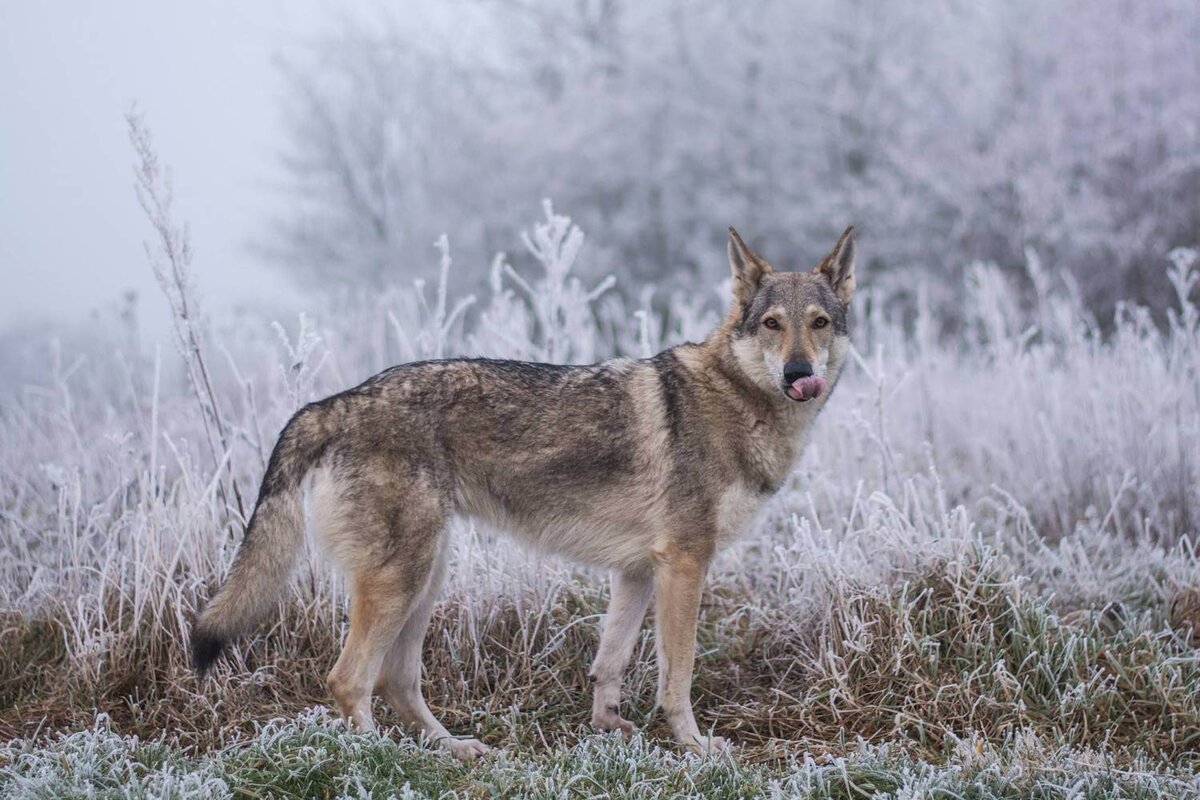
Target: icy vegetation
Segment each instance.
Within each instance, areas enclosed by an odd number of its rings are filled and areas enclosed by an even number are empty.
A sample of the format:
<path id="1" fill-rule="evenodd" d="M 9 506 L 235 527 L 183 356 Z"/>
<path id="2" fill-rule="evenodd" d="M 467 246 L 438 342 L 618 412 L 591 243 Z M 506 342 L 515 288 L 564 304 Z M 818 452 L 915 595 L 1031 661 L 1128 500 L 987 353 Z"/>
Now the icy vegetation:
<path id="1" fill-rule="evenodd" d="M 961 3 L 883 3 L 847 0 L 656 3 L 610 0 L 552 3 L 459 0 L 448 15 L 442 3 L 411 0 L 402 11 L 350 14 L 287 63 L 286 209 L 272 242 L 288 272 L 326 290 L 334 277 L 382 286 L 423 257 L 428 243 L 451 224 L 463 277 L 478 277 L 492 251 L 517 249 L 517 231 L 540 196 L 550 196 L 594 237 L 581 268 L 589 278 L 616 273 L 628 291 L 648 281 L 675 287 L 718 280 L 725 224 L 755 228 L 755 244 L 793 268 L 803 254 L 825 248 L 852 221 L 870 249 L 874 279 L 907 282 L 918 272 L 958 285 L 964 267 L 979 259 L 1016 273 L 1030 244 L 1059 271 L 1077 276 L 1088 308 L 1107 314 L 1119 298 L 1166 307 L 1172 291 L 1157 264 L 1171 246 L 1194 243 L 1200 209 L 1200 5 L 1193 0 L 1098 3 L 1091 0 L 1013 0 Z M 957 293 L 943 286 L 930 297 L 952 314 Z"/>
<path id="2" fill-rule="evenodd" d="M 144 350 L 119 320 L 93 323 L 76 343 L 11 342 L 14 384 L 0 401 L 0 740 L 0 794 L 43 796 L 277 795 L 282 796 L 475 796 L 504 790 L 530 796 L 863 796 L 875 792 L 912 798 L 939 789 L 947 796 L 1148 797 L 1200 791 L 1192 775 L 1200 742 L 1200 660 L 1190 630 L 1200 619 L 1200 566 L 1194 548 L 1200 516 L 1200 330 L 1196 252 L 1178 248 L 1160 259 L 1177 297 L 1161 324 L 1144 308 L 1122 305 L 1103 334 L 1069 281 L 1030 252 L 1019 279 L 981 262 L 969 267 L 959 328 L 949 337 L 925 301 L 934 287 L 911 285 L 917 313 L 904 318 L 865 268 L 855 301 L 854 356 L 797 470 L 752 531 L 717 560 L 705 595 L 695 694 L 699 719 L 739 743 L 738 762 L 705 762 L 674 754 L 653 711 L 653 645 L 647 625 L 629 679 L 630 715 L 646 732 L 628 744 L 588 731 L 587 670 L 607 592 L 604 576 L 509 546 L 491 530 L 459 529 L 451 579 L 427 641 L 425 692 L 452 732 L 477 735 L 508 753 L 475 768 L 455 765 L 390 730 L 385 738 L 347 733 L 313 705 L 328 703 L 324 682 L 345 630 L 345 594 L 317 557 L 304 560 L 276 616 L 201 683 L 188 668 L 185 643 L 191 617 L 231 562 L 274 437 L 294 409 L 401 361 L 461 354 L 576 362 L 623 354 L 641 356 L 707 332 L 725 306 L 727 285 L 665 299 L 666 314 L 573 275 L 584 235 L 550 207 L 524 238 L 533 270 L 496 258 L 489 283 L 474 298 L 450 296 L 451 244 L 439 240 L 441 280 L 331 301 L 296 319 L 205 318 L 196 303 L 185 231 L 171 219 L 169 188 L 146 142 L 139 146 L 141 193 L 155 227 L 154 264 L 175 313 L 178 353 Z"/>
<path id="3" fill-rule="evenodd" d="M 977 739 L 955 741 L 946 750 L 953 764 L 935 765 L 913 760 L 894 746 L 860 744 L 842 757 L 791 756 L 772 768 L 675 755 L 656 746 L 639 734 L 630 743 L 611 737 L 593 737 L 540 757 L 505 753 L 474 766 L 465 766 L 410 743 L 351 732 L 324 711 L 312 711 L 289 721 L 275 720 L 255 727 L 255 732 L 207 755 L 189 754 L 161 739 L 146 742 L 114 732 L 107 718 L 101 717 L 91 729 L 55 737 L 46 748 L 15 745 L 0 753 L 16 762 L 0 775 L 10 793 L 46 797 L 180 797 L 229 798 L 246 796 L 380 798 L 514 796 L 540 798 L 615 797 L 648 800 L 665 796 L 718 800 L 760 796 L 777 798 L 934 797 L 1015 798 L 1021 797 L 1122 798 L 1182 798 L 1200 793 L 1200 783 L 1182 774 L 1158 774 L 1144 759 L 1125 766 L 1098 752 L 1055 747 L 1026 733 L 997 745 Z"/>

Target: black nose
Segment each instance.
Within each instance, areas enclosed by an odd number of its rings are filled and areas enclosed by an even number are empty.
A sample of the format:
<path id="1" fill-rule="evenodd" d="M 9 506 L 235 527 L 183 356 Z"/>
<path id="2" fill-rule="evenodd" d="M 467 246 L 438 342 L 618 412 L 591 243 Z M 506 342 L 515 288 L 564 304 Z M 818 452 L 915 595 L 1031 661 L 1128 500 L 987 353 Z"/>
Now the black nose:
<path id="1" fill-rule="evenodd" d="M 795 360 L 787 363 L 784 368 L 784 378 L 787 384 L 791 384 L 800 379 L 810 377 L 814 374 L 810 362 L 802 360 Z"/>

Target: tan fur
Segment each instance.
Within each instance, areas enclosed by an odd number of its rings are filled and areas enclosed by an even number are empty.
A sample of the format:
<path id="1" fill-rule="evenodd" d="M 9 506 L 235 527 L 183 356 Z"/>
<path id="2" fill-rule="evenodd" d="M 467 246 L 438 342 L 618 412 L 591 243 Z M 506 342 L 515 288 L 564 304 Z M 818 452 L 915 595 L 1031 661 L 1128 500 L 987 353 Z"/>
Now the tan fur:
<path id="1" fill-rule="evenodd" d="M 463 759 L 488 750 L 480 741 L 454 739 L 433 716 L 420 693 L 420 650 L 446 570 L 447 523 L 454 514 L 474 517 L 507 529 L 534 547 L 613 570 L 613 598 L 590 675 L 595 683 L 592 720 L 597 727 L 629 734 L 633 728 L 620 714 L 620 685 L 651 598 L 655 597 L 660 704 L 678 741 L 697 752 L 723 752 L 729 744 L 700 730 L 691 708 L 690 695 L 697 617 L 705 572 L 714 553 L 742 533 L 794 466 L 811 426 L 837 381 L 848 348 L 847 303 L 854 286 L 853 241 L 849 230 L 812 273 L 777 273 L 731 229 L 729 248 L 735 299 L 723 323 L 703 343 L 682 345 L 645 360 L 622 359 L 572 367 L 479 360 L 438 361 L 395 367 L 344 393 L 310 405 L 291 420 L 276 444 L 247 536 L 226 584 L 201 616 L 192 635 L 197 666 L 207 668 L 230 637 L 244 632 L 270 608 L 290 568 L 303 531 L 302 484 L 310 473 L 311 518 L 323 552 L 346 573 L 352 597 L 349 636 L 328 683 L 341 711 L 359 727 L 372 729 L 371 694 L 381 694 L 411 729 Z M 786 393 L 797 374 L 824 380 L 825 392 L 815 399 Z"/>

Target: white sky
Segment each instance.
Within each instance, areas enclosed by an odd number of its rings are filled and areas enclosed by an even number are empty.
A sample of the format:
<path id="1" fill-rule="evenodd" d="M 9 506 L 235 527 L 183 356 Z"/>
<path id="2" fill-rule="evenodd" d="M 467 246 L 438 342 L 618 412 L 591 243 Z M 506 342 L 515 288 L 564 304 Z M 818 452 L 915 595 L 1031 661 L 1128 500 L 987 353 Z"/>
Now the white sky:
<path id="1" fill-rule="evenodd" d="M 177 215 L 190 223 L 197 283 L 209 309 L 289 292 L 288 281 L 249 252 L 247 245 L 282 202 L 272 183 L 279 179 L 278 142 L 283 133 L 279 99 L 283 82 L 273 58 L 296 48 L 338 15 L 330 3 L 322 0 L 207 0 L 197 3 L 157 0 L 84 1 L 13 0 L 0 5 L 0 326 L 38 319 L 69 320 L 111 303 L 129 288 L 139 291 L 143 315 L 155 317 L 163 305 L 141 246 L 150 232 L 133 192 L 132 158 L 123 114 L 135 101 L 153 132 L 160 159 L 173 168 Z"/>

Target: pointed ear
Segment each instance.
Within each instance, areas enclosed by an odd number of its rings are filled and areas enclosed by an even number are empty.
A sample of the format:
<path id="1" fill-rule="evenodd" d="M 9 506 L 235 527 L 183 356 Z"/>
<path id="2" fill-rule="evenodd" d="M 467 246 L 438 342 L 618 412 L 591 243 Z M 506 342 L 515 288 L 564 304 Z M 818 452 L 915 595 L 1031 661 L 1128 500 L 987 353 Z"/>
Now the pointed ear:
<path id="1" fill-rule="evenodd" d="M 772 267 L 748 247 L 734 228 L 729 227 L 728 253 L 733 277 L 733 289 L 736 300 L 743 305 L 748 304 L 758 290 L 763 276 L 772 272 Z"/>
<path id="2" fill-rule="evenodd" d="M 815 273 L 822 275 L 829 281 L 840 301 L 844 304 L 848 303 L 856 286 L 855 269 L 856 250 L 854 236 L 854 229 L 851 225 L 843 233 L 834 247 L 814 270 Z"/>

